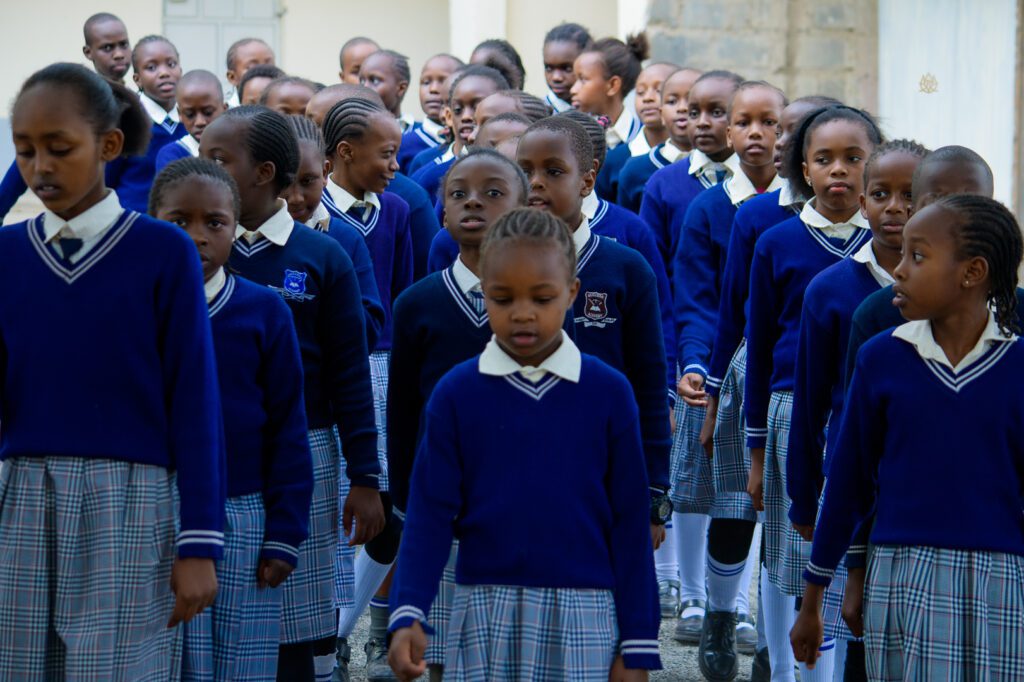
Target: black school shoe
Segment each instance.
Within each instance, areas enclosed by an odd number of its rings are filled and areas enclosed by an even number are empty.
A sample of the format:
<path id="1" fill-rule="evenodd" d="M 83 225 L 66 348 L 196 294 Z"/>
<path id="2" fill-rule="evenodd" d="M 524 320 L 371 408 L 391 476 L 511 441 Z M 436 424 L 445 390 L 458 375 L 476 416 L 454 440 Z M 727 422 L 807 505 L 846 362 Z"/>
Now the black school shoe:
<path id="1" fill-rule="evenodd" d="M 750 678 L 751 682 L 770 682 L 771 676 L 771 668 L 769 655 L 767 647 L 757 651 L 753 660 Z"/>
<path id="2" fill-rule="evenodd" d="M 346 638 L 337 638 L 337 649 L 336 656 L 337 664 L 331 678 L 332 682 L 350 682 L 349 666 L 351 655 L 351 650 Z"/>
<path id="3" fill-rule="evenodd" d="M 698 661 L 701 672 L 709 682 L 731 682 L 738 675 L 738 661 L 736 647 L 736 635 L 737 617 L 734 612 L 709 612 L 705 614 L 698 653 Z"/>

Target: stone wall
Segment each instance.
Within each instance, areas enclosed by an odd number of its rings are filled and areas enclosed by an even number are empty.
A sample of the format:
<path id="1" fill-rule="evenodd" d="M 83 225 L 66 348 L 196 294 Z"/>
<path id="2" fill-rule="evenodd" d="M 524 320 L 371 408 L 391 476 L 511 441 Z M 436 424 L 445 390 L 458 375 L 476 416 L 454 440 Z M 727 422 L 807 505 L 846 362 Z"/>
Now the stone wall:
<path id="1" fill-rule="evenodd" d="M 791 98 L 813 94 L 829 95 L 872 111 L 877 110 L 877 0 L 650 0 L 648 32 L 652 42 L 653 58 L 702 69 L 723 68 L 735 71 L 749 79 L 764 79 L 782 88 Z"/>

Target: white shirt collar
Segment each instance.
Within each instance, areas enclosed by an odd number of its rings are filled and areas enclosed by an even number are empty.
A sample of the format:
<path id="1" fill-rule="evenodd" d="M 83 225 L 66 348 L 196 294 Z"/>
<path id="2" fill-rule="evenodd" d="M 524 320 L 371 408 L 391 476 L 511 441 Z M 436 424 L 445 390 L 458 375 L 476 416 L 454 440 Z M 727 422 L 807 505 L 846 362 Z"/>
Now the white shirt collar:
<path id="1" fill-rule="evenodd" d="M 441 133 L 445 125 L 434 122 L 428 118 L 422 121 L 421 128 L 424 133 L 439 144 L 442 142 Z"/>
<path id="2" fill-rule="evenodd" d="M 439 165 L 447 162 L 455 158 L 454 146 L 454 142 L 449 145 L 441 155 L 435 159 L 435 163 Z"/>
<path id="3" fill-rule="evenodd" d="M 589 218 L 584 214 L 580 225 L 573 234 L 573 240 L 577 255 L 579 255 L 590 239 L 592 234 L 589 224 Z"/>
<path id="4" fill-rule="evenodd" d="M 992 313 L 990 311 L 987 324 L 974 348 L 954 367 L 934 338 L 930 320 L 918 320 L 907 322 L 899 326 L 893 331 L 892 335 L 913 345 L 921 358 L 925 360 L 932 360 L 944 365 L 957 373 L 962 369 L 967 367 L 987 351 L 996 342 L 1011 342 L 1016 340 L 1017 336 L 1005 337 L 1001 332 Z"/>
<path id="5" fill-rule="evenodd" d="M 194 138 L 191 134 L 182 137 L 176 141 L 190 153 L 192 157 L 198 157 L 199 153 L 199 141 Z"/>
<path id="6" fill-rule="evenodd" d="M 793 192 L 792 187 L 788 180 L 783 179 L 779 197 L 779 205 L 783 207 L 788 207 L 804 203 L 802 199 L 798 198 Z"/>
<path id="7" fill-rule="evenodd" d="M 641 127 L 640 131 L 628 144 L 631 156 L 639 156 L 649 154 L 651 147 L 647 139 L 643 127 Z"/>
<path id="8" fill-rule="evenodd" d="M 316 208 L 310 218 L 305 221 L 305 225 L 314 229 L 321 231 L 327 231 L 331 217 L 329 212 L 323 202 L 321 201 Z"/>
<path id="9" fill-rule="evenodd" d="M 170 111 L 165 111 L 162 106 L 143 92 L 139 92 L 139 98 L 146 112 L 155 123 L 161 124 L 169 117 L 176 124 L 180 122 L 180 117 L 176 106 L 172 107 Z"/>
<path id="10" fill-rule="evenodd" d="M 228 108 L 232 108 L 240 106 L 240 102 L 239 95 L 237 89 L 233 89 L 225 101 Z"/>
<path id="11" fill-rule="evenodd" d="M 592 192 L 583 198 L 581 209 L 582 214 L 588 219 L 593 219 L 597 212 L 600 206 L 600 200 L 595 191 L 590 191 Z"/>
<path id="12" fill-rule="evenodd" d="M 690 153 L 679 148 L 670 139 L 661 147 L 660 154 L 670 163 L 674 163 L 680 159 L 688 157 Z"/>
<path id="13" fill-rule="evenodd" d="M 468 294 L 473 291 L 481 291 L 481 285 L 479 277 L 470 270 L 463 262 L 460 256 L 454 261 L 452 274 L 455 280 L 460 289 L 464 294 Z"/>
<path id="14" fill-rule="evenodd" d="M 244 237 L 250 241 L 254 241 L 254 235 L 259 234 L 277 246 L 284 246 L 295 227 L 295 223 L 288 211 L 286 201 L 282 199 L 277 199 L 278 210 L 267 221 L 253 230 L 247 228 L 239 224 L 236 229 L 236 238 Z"/>
<path id="15" fill-rule="evenodd" d="M 870 225 L 859 210 L 845 223 L 833 223 L 818 212 L 814 207 L 816 197 L 804 204 L 800 214 L 800 219 L 808 226 L 823 231 L 826 236 L 846 240 L 857 229 L 869 229 Z"/>
<path id="16" fill-rule="evenodd" d="M 559 347 L 537 367 L 522 366 L 504 351 L 493 336 L 481 354 L 478 363 L 480 373 L 493 376 L 507 376 L 518 373 L 531 382 L 538 383 L 548 372 L 570 382 L 578 383 L 581 371 L 582 360 L 580 351 L 563 329 L 561 331 L 562 341 Z"/>
<path id="17" fill-rule="evenodd" d="M 605 132 L 607 145 L 609 150 L 623 143 L 627 143 L 631 141 L 630 134 L 632 132 L 636 116 L 627 106 L 615 122 Z"/>
<path id="18" fill-rule="evenodd" d="M 853 260 L 866 265 L 871 275 L 881 287 L 885 287 L 895 283 L 894 279 L 885 269 L 880 266 L 878 262 L 872 246 L 873 240 L 868 240 L 852 257 Z"/>
<path id="19" fill-rule="evenodd" d="M 227 278 L 224 268 L 222 266 L 209 280 L 204 283 L 204 289 L 206 300 L 208 304 L 217 296 L 226 284 Z"/>
<path id="20" fill-rule="evenodd" d="M 752 197 L 758 194 L 757 189 L 742 170 L 724 181 L 724 189 L 733 206 L 737 206 Z M 776 174 L 765 191 L 770 192 L 782 188 L 784 180 Z"/>
<path id="21" fill-rule="evenodd" d="M 334 182 L 332 177 L 328 177 L 327 182 L 327 190 L 337 206 L 342 212 L 348 212 L 353 206 L 359 200 L 346 190 Z M 372 192 L 366 192 L 361 200 L 366 204 L 371 205 L 380 210 L 381 204 L 378 195 Z"/>
<path id="22" fill-rule="evenodd" d="M 561 99 L 548 87 L 545 99 L 550 106 L 558 113 L 571 109 L 572 107 L 571 103 Z"/>
<path id="23" fill-rule="evenodd" d="M 735 175 L 741 172 L 738 156 L 734 153 L 722 162 L 716 162 L 711 159 L 704 153 L 698 149 L 694 148 L 690 153 L 690 165 L 688 171 L 690 175 L 696 175 L 710 169 L 723 169 L 727 171 L 729 175 Z"/>
<path id="24" fill-rule="evenodd" d="M 124 210 L 121 205 L 115 191 L 109 189 L 105 197 L 85 211 L 69 221 L 64 220 L 48 209 L 44 210 L 43 217 L 44 241 L 48 243 L 58 236 L 65 228 L 72 234 L 64 236 L 85 240 L 90 240 L 100 235 L 116 221 Z"/>
<path id="25" fill-rule="evenodd" d="M 403 113 L 397 119 L 398 122 L 403 133 L 407 130 L 411 128 L 415 123 L 415 119 L 411 114 Z"/>

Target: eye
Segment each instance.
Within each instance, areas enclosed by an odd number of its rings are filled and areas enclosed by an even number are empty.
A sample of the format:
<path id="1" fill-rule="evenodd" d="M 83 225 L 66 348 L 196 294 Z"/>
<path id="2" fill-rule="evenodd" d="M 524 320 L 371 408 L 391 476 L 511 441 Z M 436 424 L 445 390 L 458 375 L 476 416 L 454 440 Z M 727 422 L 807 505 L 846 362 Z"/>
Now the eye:
<path id="1" fill-rule="evenodd" d="M 549 296 L 538 296 L 534 297 L 534 301 L 540 305 L 545 305 L 553 301 L 555 297 Z"/>
<path id="2" fill-rule="evenodd" d="M 913 252 L 912 253 L 912 258 L 915 262 L 919 263 L 923 261 L 924 257 L 920 252 L 916 251 L 915 251 Z"/>
<path id="3" fill-rule="evenodd" d="M 717 117 L 721 117 L 725 115 L 725 110 L 720 108 L 716 108 L 712 110 L 712 116 Z"/>
<path id="4" fill-rule="evenodd" d="M 850 155 L 849 159 L 851 163 L 859 163 L 862 159 L 863 158 L 857 155 Z"/>
<path id="5" fill-rule="evenodd" d="M 16 150 L 17 156 L 24 158 L 30 158 L 34 156 L 34 150 L 35 149 L 31 148 L 26 149 Z"/>
<path id="6" fill-rule="evenodd" d="M 71 151 L 70 147 L 65 148 L 61 147 L 59 148 L 50 148 L 49 151 L 53 156 L 62 157 L 68 155 Z"/>
<path id="7" fill-rule="evenodd" d="M 547 169 L 547 173 L 552 176 L 557 177 L 558 177 L 564 174 L 562 170 L 555 168 L 549 168 L 551 169 Z"/>
<path id="8" fill-rule="evenodd" d="M 876 190 L 871 193 L 872 198 L 878 200 L 882 200 L 888 196 L 888 192 L 881 190 Z"/>
<path id="9" fill-rule="evenodd" d="M 453 190 L 449 193 L 449 197 L 457 200 L 465 198 L 466 194 L 463 190 Z"/>
<path id="10" fill-rule="evenodd" d="M 495 305 L 499 306 L 503 306 L 508 305 L 511 301 L 511 299 L 507 297 L 497 296 L 499 297 L 491 296 L 487 296 L 487 300 L 491 301 Z"/>
<path id="11" fill-rule="evenodd" d="M 495 189 L 491 189 L 487 191 L 487 196 L 494 198 L 499 198 L 505 195 L 499 190 Z"/>
<path id="12" fill-rule="evenodd" d="M 225 227 L 226 225 L 222 220 L 218 219 L 211 219 L 208 224 L 208 228 L 209 227 L 214 230 L 219 230 Z"/>

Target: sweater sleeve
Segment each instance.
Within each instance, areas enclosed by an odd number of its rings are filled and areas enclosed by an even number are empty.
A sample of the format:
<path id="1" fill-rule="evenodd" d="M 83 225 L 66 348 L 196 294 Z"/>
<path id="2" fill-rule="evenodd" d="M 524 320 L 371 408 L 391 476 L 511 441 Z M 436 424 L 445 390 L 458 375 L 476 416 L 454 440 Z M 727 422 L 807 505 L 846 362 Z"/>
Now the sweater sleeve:
<path id="1" fill-rule="evenodd" d="M 348 476 L 353 486 L 377 488 L 379 473 L 376 445 L 377 433 L 375 424 L 370 373 L 363 312 L 358 282 L 351 261 L 336 243 L 330 241 L 331 247 L 321 303 L 322 312 L 317 321 L 317 333 L 322 345 L 324 357 L 324 383 L 330 397 L 334 420 L 339 430 Z"/>
<path id="2" fill-rule="evenodd" d="M 631 237 L 632 242 L 630 246 L 640 253 L 653 271 L 657 282 L 657 289 L 666 357 L 667 384 L 670 394 L 674 400 L 676 393 L 675 389 L 676 379 L 675 372 L 676 366 L 675 343 L 675 336 L 671 287 L 653 235 L 649 228 L 645 225 L 641 225 L 642 229 L 638 229 Z"/>
<path id="3" fill-rule="evenodd" d="M 13 162 L 0 182 L 0 224 L 27 189 L 27 186 L 18 169 L 16 162 Z"/>
<path id="4" fill-rule="evenodd" d="M 392 274 L 391 301 L 395 301 L 401 293 L 414 282 L 414 252 L 408 207 L 403 201 L 401 205 L 402 209 L 396 227 L 396 234 L 395 261 Z"/>
<path id="5" fill-rule="evenodd" d="M 416 453 L 417 438 L 420 426 L 420 416 L 424 406 L 420 390 L 420 375 L 423 359 L 418 336 L 417 312 L 428 315 L 430 311 L 417 311 L 415 303 L 411 303 L 412 290 L 401 295 L 394 304 L 393 315 L 394 330 L 390 360 L 387 399 L 387 414 L 388 418 L 387 445 L 389 490 L 395 508 L 400 515 L 407 510 L 410 478 Z"/>
<path id="6" fill-rule="evenodd" d="M 432 241 L 428 258 L 428 274 L 441 271 L 453 264 L 458 254 L 458 245 L 446 229 L 442 229 L 437 232 Z"/>
<path id="7" fill-rule="evenodd" d="M 780 307 L 778 302 L 771 255 L 763 239 L 757 242 L 751 268 L 749 291 L 749 325 L 747 352 L 747 370 L 745 382 L 744 405 L 746 424 L 747 448 L 765 448 L 768 433 L 767 424 L 774 347 L 780 335 L 778 320 Z"/>
<path id="8" fill-rule="evenodd" d="M 413 260 L 413 281 L 417 281 L 428 275 L 428 257 L 433 239 L 440 229 L 440 224 L 432 204 L 424 193 L 421 201 L 410 202 L 410 211 L 409 218 Z"/>
<path id="9" fill-rule="evenodd" d="M 666 209 L 662 195 L 661 184 L 658 171 L 648 181 L 641 201 L 640 214 L 641 219 L 652 229 L 659 250 L 667 271 L 673 255 L 670 249 L 671 240 L 669 234 L 669 227 L 666 223 Z"/>
<path id="10" fill-rule="evenodd" d="M 309 445 L 303 395 L 303 368 L 296 334 L 289 309 L 280 298 L 274 297 L 275 314 L 271 316 L 261 370 L 265 408 L 267 422 L 265 426 L 264 481 L 263 499 L 266 512 L 265 527 L 261 558 L 277 558 L 296 566 L 299 546 L 308 536 L 309 512 L 314 484 L 312 458 Z"/>
<path id="11" fill-rule="evenodd" d="M 630 158 L 620 173 L 616 204 L 634 213 L 639 213 L 644 184 L 641 180 L 641 172 L 642 164 L 648 161 L 645 157 Z"/>
<path id="12" fill-rule="evenodd" d="M 358 239 L 352 240 L 352 250 L 350 254 L 358 281 L 363 308 L 366 328 L 367 348 L 375 348 L 385 323 L 385 314 L 378 290 L 374 273 L 372 260 L 364 239 L 360 235 Z"/>
<path id="13" fill-rule="evenodd" d="M 852 378 L 858 353 L 861 347 L 870 337 L 866 330 L 869 325 L 870 311 L 868 304 L 870 296 L 856 308 L 850 327 L 850 337 L 848 343 L 846 359 L 846 370 L 844 382 L 848 389 Z"/>
<path id="14" fill-rule="evenodd" d="M 707 378 L 719 298 L 716 286 L 716 260 L 711 235 L 711 225 L 705 201 L 698 200 L 692 203 L 686 212 L 673 258 L 673 276 L 675 296 L 675 329 L 678 340 L 677 356 L 682 374 L 695 373 Z"/>
<path id="15" fill-rule="evenodd" d="M 755 232 L 741 207 L 734 219 L 730 235 L 719 305 L 716 331 L 706 385 L 706 389 L 710 395 L 717 395 L 720 389 L 732 358 L 744 337 L 746 322 L 745 308 L 749 287 L 749 275 L 756 237 Z"/>
<path id="16" fill-rule="evenodd" d="M 612 514 L 609 542 L 615 583 L 614 596 L 624 662 L 627 668 L 660 669 L 661 665 L 658 649 L 658 635 L 660 614 L 649 529 L 649 502 L 636 404 L 624 379 L 617 392 L 609 419 L 612 427 L 609 434 L 609 470 L 605 478 Z"/>

